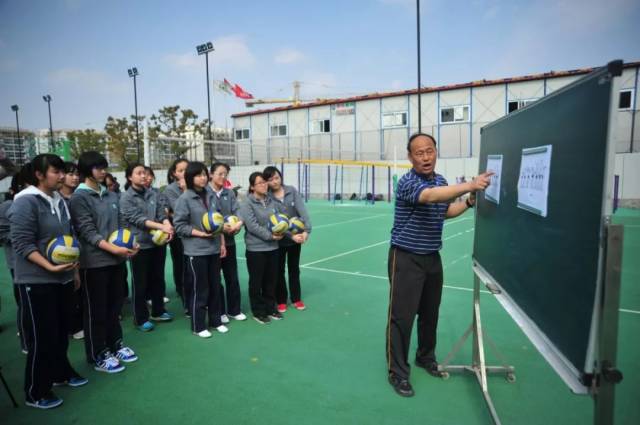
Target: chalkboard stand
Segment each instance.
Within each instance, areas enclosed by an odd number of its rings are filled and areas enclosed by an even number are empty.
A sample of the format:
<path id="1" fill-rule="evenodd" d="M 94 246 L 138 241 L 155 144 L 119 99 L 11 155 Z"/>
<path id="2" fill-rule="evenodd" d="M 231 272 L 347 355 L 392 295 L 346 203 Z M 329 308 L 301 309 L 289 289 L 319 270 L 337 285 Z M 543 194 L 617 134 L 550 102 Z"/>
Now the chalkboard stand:
<path id="1" fill-rule="evenodd" d="M 491 373 L 505 373 L 508 382 L 515 382 L 515 370 L 513 366 L 509 366 L 504 358 L 482 328 L 480 308 L 480 287 L 481 281 L 493 294 L 496 288 L 490 288 L 491 282 L 487 279 L 482 279 L 483 274 L 481 269 L 474 264 L 474 280 L 472 322 L 463 335 L 454 346 L 443 362 L 439 365 L 438 369 L 442 378 L 449 379 L 449 372 L 463 372 L 467 371 L 473 373 L 476 377 L 480 386 L 485 400 L 493 420 L 496 425 L 500 425 L 501 423 L 493 404 L 491 397 L 488 391 L 487 375 Z M 450 365 L 449 363 L 460 350 L 470 335 L 473 337 L 472 344 L 472 363 L 469 365 Z M 491 347 L 495 354 L 502 364 L 501 366 L 487 366 L 485 355 L 485 341 Z"/>
<path id="2" fill-rule="evenodd" d="M 620 295 L 620 284 L 622 261 L 623 225 L 609 225 L 610 220 L 607 216 L 605 256 L 604 271 L 605 269 L 601 313 L 599 323 L 599 333 L 598 361 L 596 367 L 595 377 L 592 381 L 591 391 L 594 401 L 594 425 L 608 425 L 614 423 L 614 411 L 615 385 L 622 380 L 622 373 L 615 367 L 617 354 L 619 303 Z"/>

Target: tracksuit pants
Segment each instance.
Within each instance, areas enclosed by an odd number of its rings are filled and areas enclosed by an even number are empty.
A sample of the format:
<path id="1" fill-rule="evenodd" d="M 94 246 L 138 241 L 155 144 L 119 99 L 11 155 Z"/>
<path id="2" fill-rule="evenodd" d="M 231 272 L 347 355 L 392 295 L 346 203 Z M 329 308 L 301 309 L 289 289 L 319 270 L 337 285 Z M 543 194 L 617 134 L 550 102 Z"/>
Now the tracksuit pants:
<path id="1" fill-rule="evenodd" d="M 189 298 L 189 305 L 188 309 L 191 316 L 191 330 L 196 333 L 207 329 L 207 318 L 210 327 L 217 327 L 221 325 L 220 273 L 220 254 L 215 255 L 197 256 L 185 256 L 185 264 L 186 268 L 184 276 L 184 282 L 185 288 L 189 288 L 188 292 Z"/>
<path id="2" fill-rule="evenodd" d="M 227 255 L 221 259 L 221 266 L 224 279 L 224 286 L 220 285 L 221 291 L 221 303 L 222 313 L 235 316 L 241 313 L 241 296 L 238 275 L 238 270 L 236 254 L 236 245 L 226 245 Z"/>
<path id="3" fill-rule="evenodd" d="M 121 283 L 125 277 L 125 263 L 116 265 L 94 268 L 80 269 L 83 296 L 84 328 L 84 335 L 85 351 L 87 362 L 92 364 L 102 359 L 107 351 L 114 353 L 120 348 L 122 340 L 122 330 L 119 319 L 119 315 L 123 304 L 124 298 L 123 288 Z"/>
<path id="4" fill-rule="evenodd" d="M 443 270 L 439 252 L 424 255 L 414 254 L 391 246 L 389 253 L 388 262 L 388 272 L 390 283 L 390 297 L 386 335 L 386 355 L 389 373 L 394 374 L 403 379 L 409 379 L 410 367 L 408 361 L 408 354 L 414 318 L 418 315 L 418 348 L 416 354 L 416 361 L 426 365 L 435 361 L 436 333 L 443 282 Z"/>
<path id="5" fill-rule="evenodd" d="M 26 339 L 28 334 L 28 330 L 30 326 L 29 320 L 24 313 L 22 296 L 21 296 L 18 285 L 13 285 L 13 292 L 17 307 L 16 312 L 16 319 L 17 327 L 19 334 L 21 349 L 25 351 L 27 350 L 27 343 Z M 11 277 L 13 283 L 14 275 L 14 270 L 9 268 Z"/>
<path id="6" fill-rule="evenodd" d="M 286 304 L 289 295 L 292 303 L 297 302 L 301 300 L 300 271 L 300 264 L 301 244 L 296 244 L 288 246 L 283 246 L 279 247 L 279 262 L 278 277 L 276 289 L 276 296 L 277 304 Z M 288 271 L 289 294 L 287 291 L 287 281 L 285 277 L 285 263 Z"/>
<path id="7" fill-rule="evenodd" d="M 182 241 L 179 237 L 175 237 L 170 243 L 170 251 L 172 260 L 173 274 L 173 278 L 176 292 L 180 298 L 185 308 L 187 304 L 184 295 L 183 285 L 184 275 L 184 257 Z"/>
<path id="8" fill-rule="evenodd" d="M 152 247 L 154 248 L 142 249 L 131 260 L 131 265 L 133 278 L 132 293 L 132 303 L 134 315 L 134 322 L 137 327 L 149 320 L 149 312 L 146 301 L 148 293 L 152 302 L 151 316 L 156 317 L 161 316 L 165 311 L 163 297 L 163 290 L 162 283 L 164 279 L 164 270 L 159 266 L 164 263 L 162 257 L 166 252 L 160 247 Z"/>
<path id="9" fill-rule="evenodd" d="M 63 382 L 80 375 L 71 367 L 67 356 L 68 340 L 68 303 L 74 289 L 72 281 L 65 284 L 54 283 L 48 284 L 17 284 L 23 305 L 24 314 L 30 318 L 29 327 L 27 331 L 27 348 L 28 352 L 26 361 L 24 390 L 26 399 L 32 402 L 42 399 L 51 391 L 54 382 Z"/>
<path id="10" fill-rule="evenodd" d="M 246 256 L 249 279 L 249 294 L 252 313 L 255 317 L 263 317 L 276 312 L 275 287 L 277 279 L 278 265 L 278 249 L 271 251 L 246 251 Z"/>

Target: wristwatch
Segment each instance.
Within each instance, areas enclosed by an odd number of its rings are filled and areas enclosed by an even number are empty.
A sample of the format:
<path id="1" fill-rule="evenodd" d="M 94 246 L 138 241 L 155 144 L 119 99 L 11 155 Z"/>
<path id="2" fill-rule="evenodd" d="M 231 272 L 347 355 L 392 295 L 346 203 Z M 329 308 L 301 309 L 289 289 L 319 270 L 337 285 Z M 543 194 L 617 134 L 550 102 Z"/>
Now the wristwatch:
<path id="1" fill-rule="evenodd" d="M 469 208 L 474 208 L 474 205 L 470 203 L 469 198 L 466 198 L 465 201 L 466 206 Z"/>

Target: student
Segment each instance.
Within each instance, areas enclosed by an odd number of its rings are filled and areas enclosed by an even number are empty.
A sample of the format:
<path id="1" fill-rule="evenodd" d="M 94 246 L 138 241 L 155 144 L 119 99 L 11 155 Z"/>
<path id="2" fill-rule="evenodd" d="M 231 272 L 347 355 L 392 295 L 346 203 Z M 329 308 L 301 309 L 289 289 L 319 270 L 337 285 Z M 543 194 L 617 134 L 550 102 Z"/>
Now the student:
<path id="1" fill-rule="evenodd" d="M 70 316 L 70 328 L 69 330 L 74 339 L 84 339 L 83 325 L 82 298 L 80 289 L 79 287 L 74 290 L 71 301 L 69 314 Z M 60 194 L 69 208 L 69 202 L 72 195 L 80 183 L 80 179 L 77 167 L 75 163 L 68 161 L 64 161 L 65 169 L 65 177 L 62 186 L 59 191 Z"/>
<path id="2" fill-rule="evenodd" d="M 162 260 L 163 250 L 152 242 L 149 231 L 154 229 L 163 231 L 173 238 L 174 230 L 166 215 L 163 204 L 159 199 L 157 192 L 146 189 L 147 175 L 144 166 L 138 163 L 132 163 L 127 168 L 125 174 L 127 180 L 125 193 L 120 198 L 120 210 L 125 223 L 135 236 L 140 248 L 138 254 L 131 259 L 131 264 L 133 279 L 132 302 L 134 314 L 134 322 L 138 329 L 144 332 L 153 330 L 155 326 L 149 319 L 156 321 L 169 321 L 173 319 L 172 315 L 165 310 L 161 284 L 163 277 L 164 270 L 157 266 Z M 151 316 L 149 312 L 145 298 L 148 289 L 151 296 Z"/>
<path id="3" fill-rule="evenodd" d="M 158 197 L 158 202 L 160 203 L 163 210 L 167 215 L 168 203 L 165 195 L 152 185 L 155 183 L 155 174 L 152 168 L 148 166 L 145 166 L 146 178 L 145 185 L 145 189 L 154 191 Z M 162 289 L 162 297 L 165 304 L 171 300 L 166 297 L 166 281 L 164 272 L 166 263 L 166 245 L 159 246 L 161 253 L 158 257 L 162 260 L 157 265 L 162 271 L 160 285 Z M 151 306 L 151 294 L 148 287 L 146 296 L 147 304 Z"/>
<path id="4" fill-rule="evenodd" d="M 25 338 L 27 334 L 26 330 L 30 323 L 24 318 L 20 294 L 18 290 L 18 286 L 13 284 L 15 264 L 15 253 L 10 238 L 10 226 L 8 212 L 13 202 L 14 197 L 23 189 L 24 183 L 21 171 L 12 177 L 9 190 L 6 195 L 5 201 L 0 204 L 0 245 L 4 246 L 6 264 L 11 276 L 14 295 L 17 307 L 17 328 L 22 352 L 27 355 L 27 344 Z"/>
<path id="5" fill-rule="evenodd" d="M 81 246 L 80 273 L 84 305 L 85 354 L 88 362 L 93 365 L 95 370 L 108 373 L 115 373 L 123 371 L 125 367 L 120 362 L 129 363 L 138 359 L 133 350 L 123 344 L 119 315 L 124 299 L 123 287 L 121 283 L 125 278 L 125 260 L 137 254 L 137 249 L 131 250 L 108 243 L 109 236 L 120 228 L 119 200 L 116 194 L 107 190 L 104 184 L 108 164 L 103 155 L 94 151 L 81 153 L 78 163 L 78 169 L 83 180 L 71 198 L 70 205 L 73 224 Z"/>
<path id="6" fill-rule="evenodd" d="M 267 195 L 267 181 L 260 172 L 253 172 L 249 178 L 249 191 L 247 197 L 241 204 L 240 215 L 245 225 L 245 239 L 247 268 L 249 275 L 249 294 L 251 307 L 254 320 L 261 324 L 266 324 L 273 320 L 280 320 L 284 317 L 276 309 L 275 290 L 278 268 L 278 243 L 284 236 L 272 234 L 268 227 L 270 215 L 281 212 L 280 205 Z"/>
<path id="7" fill-rule="evenodd" d="M 167 182 L 168 184 L 163 193 L 166 198 L 169 218 L 172 220 L 175 207 L 175 203 L 184 190 L 184 174 L 189 161 L 185 159 L 176 159 L 167 172 Z M 184 294 L 183 283 L 184 265 L 183 248 L 181 238 L 173 238 L 170 244 L 170 249 L 172 261 L 174 283 L 176 291 L 182 302 L 183 308 L 187 310 L 187 302 Z"/>
<path id="8" fill-rule="evenodd" d="M 284 185 L 281 172 L 275 167 L 269 166 L 263 171 L 264 177 L 268 181 L 269 189 L 269 194 L 274 200 L 282 205 L 284 212 L 289 218 L 296 217 L 300 218 L 305 225 L 305 231 L 296 235 L 288 236 L 279 241 L 279 257 L 278 280 L 276 286 L 276 299 L 278 312 L 283 313 L 287 310 L 287 299 L 289 295 L 292 305 L 298 310 L 304 310 L 306 307 L 301 298 L 300 273 L 300 262 L 301 246 L 306 242 L 311 229 L 311 222 L 304 202 L 298 191 L 292 186 Z M 285 276 L 285 264 L 287 264 L 289 281 L 289 294 L 287 290 L 287 282 Z"/>
<path id="9" fill-rule="evenodd" d="M 188 305 L 191 318 L 191 329 L 194 334 L 203 338 L 208 338 L 212 336 L 207 327 L 207 315 L 209 326 L 222 333 L 226 333 L 229 329 L 221 322 L 220 287 L 220 258 L 225 256 L 225 249 L 224 238 L 220 235 L 214 235 L 205 231 L 202 224 L 202 218 L 208 211 L 217 210 L 215 196 L 212 191 L 206 190 L 209 180 L 209 175 L 205 165 L 200 162 L 190 162 L 186 169 L 184 178 L 187 190 L 176 201 L 174 213 L 174 220 L 177 234 L 182 238 L 186 267 L 184 285 L 191 288 L 188 292 L 190 296 Z"/>
<path id="10" fill-rule="evenodd" d="M 225 294 L 225 289 L 221 284 L 222 323 L 228 323 L 230 318 L 240 321 L 246 320 L 246 316 L 241 312 L 241 294 L 239 284 L 236 251 L 235 240 L 235 236 L 242 228 L 244 222 L 240 221 L 233 225 L 225 224 L 223 229 L 226 249 L 226 255 L 221 261 L 221 266 L 224 278 L 226 289 L 226 297 Z M 223 216 L 238 215 L 239 207 L 235 194 L 231 189 L 224 187 L 230 169 L 227 164 L 216 162 L 211 167 L 211 181 L 209 188 L 216 196 L 216 201 Z"/>
<path id="11" fill-rule="evenodd" d="M 74 286 L 72 281 L 77 277 L 77 263 L 58 265 L 51 263 L 46 256 L 46 247 L 50 240 L 59 236 L 72 234 L 69 211 L 58 192 L 64 178 L 64 162 L 53 154 L 41 154 L 32 159 L 31 180 L 34 184 L 17 194 L 9 210 L 11 242 L 16 254 L 14 283 L 18 286 L 23 302 L 24 314 L 30 317 L 31 321 L 27 339 L 28 351 L 25 372 L 25 396 L 27 405 L 35 408 L 48 409 L 61 405 L 63 401 L 52 392 L 53 384 L 74 387 L 85 385 L 88 381 L 77 373 L 70 364 L 67 355 L 68 341 L 67 304 Z"/>

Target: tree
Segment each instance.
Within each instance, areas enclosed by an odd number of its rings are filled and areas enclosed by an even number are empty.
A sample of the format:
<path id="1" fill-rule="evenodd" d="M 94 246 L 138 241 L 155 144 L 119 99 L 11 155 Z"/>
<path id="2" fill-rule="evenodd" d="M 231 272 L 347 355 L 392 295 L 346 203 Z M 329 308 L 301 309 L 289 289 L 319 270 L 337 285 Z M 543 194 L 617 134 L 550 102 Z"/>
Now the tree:
<path id="1" fill-rule="evenodd" d="M 129 121 L 126 117 L 120 118 L 116 118 L 109 116 L 105 128 L 105 133 L 108 135 L 107 148 L 113 159 L 120 167 L 124 168 L 129 164 L 138 160 L 136 135 L 135 116 L 131 116 Z M 145 116 L 138 116 L 139 121 L 143 121 Z"/>
<path id="2" fill-rule="evenodd" d="M 160 109 L 157 115 L 153 114 L 150 118 L 149 136 L 159 149 L 170 152 L 177 158 L 183 157 L 186 152 L 195 147 L 195 142 L 187 142 L 180 140 L 173 140 L 163 141 L 158 137 L 162 136 L 186 139 L 191 135 L 196 137 L 201 135 L 201 128 L 197 121 L 199 116 L 190 109 L 185 109 L 181 110 L 179 105 L 167 106 Z"/>
<path id="3" fill-rule="evenodd" d="M 81 153 L 88 151 L 95 151 L 105 153 L 107 145 L 105 133 L 100 133 L 93 129 L 85 129 L 87 130 L 72 131 L 68 132 L 67 136 L 70 142 L 71 157 L 77 160 Z"/>

